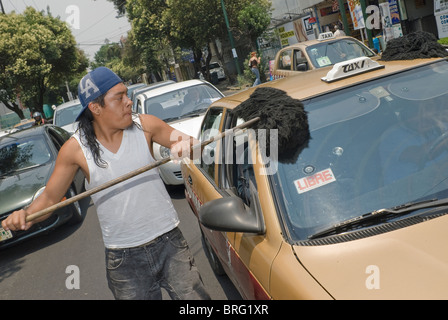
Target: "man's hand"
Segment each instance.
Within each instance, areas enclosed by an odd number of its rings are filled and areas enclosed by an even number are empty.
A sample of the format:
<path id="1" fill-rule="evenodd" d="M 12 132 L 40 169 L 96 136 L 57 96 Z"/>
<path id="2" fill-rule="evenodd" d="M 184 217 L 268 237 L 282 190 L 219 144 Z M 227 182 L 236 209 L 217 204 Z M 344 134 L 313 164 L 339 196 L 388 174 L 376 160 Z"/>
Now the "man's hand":
<path id="1" fill-rule="evenodd" d="M 13 231 L 22 230 L 27 230 L 31 227 L 33 223 L 31 222 L 26 222 L 26 215 L 27 217 L 26 211 L 22 209 L 22 210 L 15 211 L 4 220 L 2 222 L 2 226 L 4 230 L 9 230 Z"/>
<path id="2" fill-rule="evenodd" d="M 195 150 L 192 150 L 192 146 L 200 143 L 199 142 L 199 141 L 195 139 L 189 139 L 187 140 L 182 140 L 175 143 L 171 146 L 171 158 L 176 162 L 185 158 L 188 158 L 194 160 L 194 158 L 196 158 L 200 157 L 201 148 L 195 148 Z"/>

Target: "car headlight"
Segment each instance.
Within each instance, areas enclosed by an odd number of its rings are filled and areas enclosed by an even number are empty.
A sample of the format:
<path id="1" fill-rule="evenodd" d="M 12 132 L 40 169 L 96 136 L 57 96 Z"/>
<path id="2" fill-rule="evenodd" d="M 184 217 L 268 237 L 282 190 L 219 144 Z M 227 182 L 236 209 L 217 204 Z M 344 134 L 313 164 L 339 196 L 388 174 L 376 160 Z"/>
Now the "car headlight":
<path id="1" fill-rule="evenodd" d="M 41 187 L 34 195 L 32 201 L 34 201 L 38 196 L 42 194 L 45 189 L 45 186 Z"/>
<path id="2" fill-rule="evenodd" d="M 163 157 L 161 158 L 166 158 L 171 156 L 170 149 L 166 147 L 162 146 L 161 145 L 159 149 L 160 155 Z"/>

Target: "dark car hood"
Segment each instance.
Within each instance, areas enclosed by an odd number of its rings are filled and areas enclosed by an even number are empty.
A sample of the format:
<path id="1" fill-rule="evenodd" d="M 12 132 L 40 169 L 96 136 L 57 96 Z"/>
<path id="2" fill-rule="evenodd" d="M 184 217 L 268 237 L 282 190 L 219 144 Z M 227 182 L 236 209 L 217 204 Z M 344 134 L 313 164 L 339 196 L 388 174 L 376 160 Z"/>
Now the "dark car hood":
<path id="1" fill-rule="evenodd" d="M 15 175 L 0 178 L 0 215 L 4 214 L 22 207 L 28 205 L 31 201 L 35 193 L 42 187 L 46 185 L 53 168 L 53 164 L 49 163 L 29 170 L 26 170 Z"/>

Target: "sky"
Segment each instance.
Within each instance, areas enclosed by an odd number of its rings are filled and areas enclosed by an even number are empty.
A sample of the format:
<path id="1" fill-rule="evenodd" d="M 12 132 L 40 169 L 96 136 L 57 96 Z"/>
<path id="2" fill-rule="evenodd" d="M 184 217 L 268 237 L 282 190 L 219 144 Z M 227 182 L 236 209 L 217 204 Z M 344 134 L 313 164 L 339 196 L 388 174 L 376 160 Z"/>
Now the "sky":
<path id="1" fill-rule="evenodd" d="M 69 25 L 80 49 L 84 50 L 89 59 L 93 60 L 95 54 L 104 43 L 106 38 L 111 42 L 118 42 L 122 36 L 126 36 L 131 27 L 126 17 L 117 18 L 117 12 L 112 3 L 106 0 L 7 0 L 1 0 L 6 13 L 12 12 L 21 13 L 27 6 L 31 6 L 40 11 L 42 10 L 46 11 L 49 5 L 51 14 L 55 17 L 59 16 L 62 21 L 66 21 Z"/>

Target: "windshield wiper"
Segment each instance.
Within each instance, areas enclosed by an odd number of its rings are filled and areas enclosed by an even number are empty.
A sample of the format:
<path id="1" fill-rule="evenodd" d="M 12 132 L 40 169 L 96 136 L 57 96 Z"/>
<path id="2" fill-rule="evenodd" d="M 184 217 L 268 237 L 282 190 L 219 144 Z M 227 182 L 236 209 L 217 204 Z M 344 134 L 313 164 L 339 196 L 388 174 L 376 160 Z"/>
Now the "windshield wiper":
<path id="1" fill-rule="evenodd" d="M 163 121 L 167 122 L 176 121 L 174 120 L 178 120 L 181 118 L 179 117 L 171 117 L 169 118 L 163 119 Z"/>
<path id="2" fill-rule="evenodd" d="M 205 109 L 197 109 L 193 110 L 184 114 L 183 113 L 181 117 L 195 117 L 199 116 L 207 110 Z"/>
<path id="3" fill-rule="evenodd" d="M 316 233 L 308 237 L 308 239 L 314 239 L 346 231 L 355 226 L 363 226 L 369 223 L 377 222 L 382 219 L 405 215 L 418 210 L 444 206 L 448 205 L 448 197 L 440 200 L 436 199 L 432 199 L 415 202 L 412 202 L 386 209 L 381 209 L 370 212 L 357 217 L 346 220 Z"/>
<path id="4" fill-rule="evenodd" d="M 13 171 L 5 172 L 7 173 L 2 173 L 0 176 L 0 178 L 3 178 L 13 176 L 18 174 L 24 171 L 26 171 L 30 169 L 36 168 L 37 167 L 42 166 L 46 163 L 42 164 L 35 164 L 28 167 L 17 169 Z"/>

